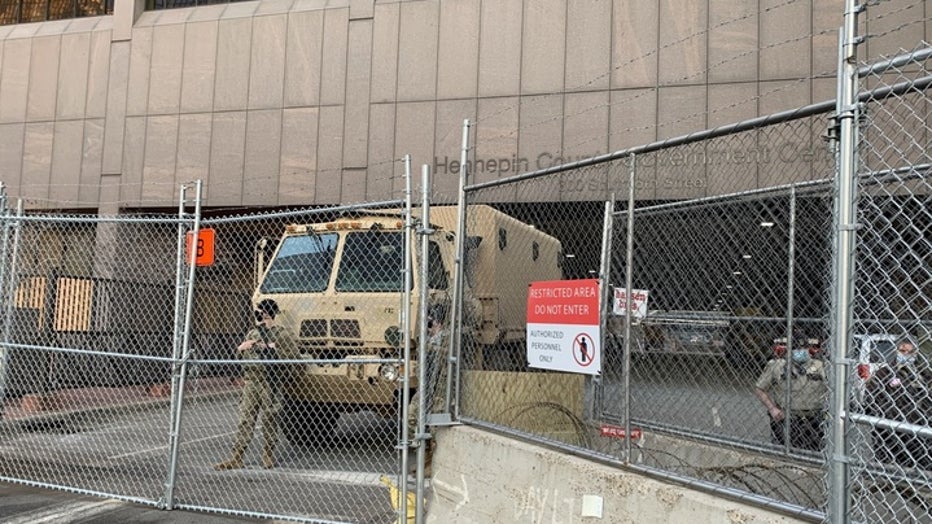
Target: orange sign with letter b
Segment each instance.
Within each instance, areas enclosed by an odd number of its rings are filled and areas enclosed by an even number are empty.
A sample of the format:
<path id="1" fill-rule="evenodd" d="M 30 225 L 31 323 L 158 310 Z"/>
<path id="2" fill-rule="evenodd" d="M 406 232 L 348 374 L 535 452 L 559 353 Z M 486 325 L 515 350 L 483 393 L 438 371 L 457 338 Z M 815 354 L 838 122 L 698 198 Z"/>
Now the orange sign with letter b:
<path id="1" fill-rule="evenodd" d="M 215 231 L 211 228 L 199 229 L 196 245 L 195 262 L 196 267 L 201 267 L 213 265 L 214 261 L 214 249 Z M 185 252 L 185 263 L 190 264 L 192 256 L 193 230 L 186 233 Z"/>

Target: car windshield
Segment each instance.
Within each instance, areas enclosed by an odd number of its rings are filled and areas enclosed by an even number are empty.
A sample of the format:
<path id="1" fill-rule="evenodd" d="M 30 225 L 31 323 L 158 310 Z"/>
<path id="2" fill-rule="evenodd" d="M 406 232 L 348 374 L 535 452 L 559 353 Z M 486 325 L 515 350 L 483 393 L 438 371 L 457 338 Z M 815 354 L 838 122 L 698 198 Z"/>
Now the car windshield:
<path id="1" fill-rule="evenodd" d="M 340 265 L 337 275 L 335 287 L 337 292 L 399 292 L 403 290 L 404 278 L 403 242 L 404 238 L 402 232 L 366 231 L 347 233 Z"/>
<path id="2" fill-rule="evenodd" d="M 320 292 L 326 290 L 332 270 L 336 247 L 340 236 L 334 233 L 294 236 L 285 238 L 261 285 L 260 291 L 267 294 L 311 292 Z"/>

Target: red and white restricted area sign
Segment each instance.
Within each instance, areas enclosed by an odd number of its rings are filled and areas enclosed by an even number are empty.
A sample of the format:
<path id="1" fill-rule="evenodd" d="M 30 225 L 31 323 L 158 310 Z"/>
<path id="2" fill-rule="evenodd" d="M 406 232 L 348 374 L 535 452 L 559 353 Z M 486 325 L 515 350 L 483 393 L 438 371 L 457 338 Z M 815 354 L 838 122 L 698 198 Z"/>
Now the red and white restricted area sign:
<path id="1" fill-rule="evenodd" d="M 527 356 L 530 367 L 595 375 L 601 372 L 601 355 L 599 321 L 599 281 L 595 279 L 546 281 L 533 282 L 529 287 L 527 306 Z"/>
<path id="2" fill-rule="evenodd" d="M 631 303 L 632 317 L 642 319 L 646 317 L 648 309 L 647 309 L 649 290 L 640 290 L 634 289 L 632 292 Z M 613 291 L 613 315 L 626 315 L 627 293 L 625 288 L 615 287 Z"/>
<path id="3" fill-rule="evenodd" d="M 600 436 L 604 437 L 625 438 L 626 434 L 624 427 L 615 426 L 606 424 L 602 424 L 600 430 Z M 642 429 L 635 427 L 631 427 L 631 440 L 640 440 L 642 436 Z"/>

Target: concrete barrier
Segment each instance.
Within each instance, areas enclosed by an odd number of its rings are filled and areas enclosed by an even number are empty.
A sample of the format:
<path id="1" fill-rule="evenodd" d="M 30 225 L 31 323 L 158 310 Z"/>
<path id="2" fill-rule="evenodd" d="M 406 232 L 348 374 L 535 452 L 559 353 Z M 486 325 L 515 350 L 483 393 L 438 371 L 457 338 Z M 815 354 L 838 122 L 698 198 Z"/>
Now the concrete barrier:
<path id="1" fill-rule="evenodd" d="M 575 445 L 581 445 L 587 431 L 582 425 L 585 382 L 582 374 L 490 371 L 467 370 L 463 374 L 461 415 Z"/>
<path id="2" fill-rule="evenodd" d="M 806 522 L 763 509 L 660 481 L 468 426 L 453 426 L 436 430 L 437 448 L 433 456 L 431 488 L 427 506 L 426 524 L 508 524 L 635 523 L 640 524 L 665 523 L 785 524 Z"/>

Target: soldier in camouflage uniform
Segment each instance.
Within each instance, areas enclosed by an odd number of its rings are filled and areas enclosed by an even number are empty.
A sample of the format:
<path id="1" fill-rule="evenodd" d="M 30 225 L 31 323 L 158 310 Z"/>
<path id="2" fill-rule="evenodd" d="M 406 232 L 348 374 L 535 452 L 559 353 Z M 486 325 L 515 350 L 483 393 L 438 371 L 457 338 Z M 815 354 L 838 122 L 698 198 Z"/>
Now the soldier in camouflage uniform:
<path id="1" fill-rule="evenodd" d="M 447 358 L 449 347 L 449 333 L 445 326 L 446 316 L 446 310 L 445 306 L 438 304 L 430 308 L 427 319 L 428 327 L 428 335 L 425 368 L 426 383 L 421 385 L 410 400 L 408 414 L 408 426 L 410 433 L 413 437 L 417 432 L 420 398 L 423 394 L 427 414 L 443 411 L 446 400 L 447 366 Z M 425 462 L 429 473 L 433 453 L 436 443 L 431 439 L 425 442 Z"/>
<path id="2" fill-rule="evenodd" d="M 823 362 L 812 358 L 805 345 L 796 344 L 789 358 L 775 358 L 770 360 L 756 383 L 755 394 L 767 409 L 769 416 L 773 443 L 784 445 L 784 427 L 787 410 L 783 405 L 786 397 L 787 373 L 789 376 L 791 405 L 789 406 L 790 426 L 790 443 L 793 447 L 817 451 L 822 449 L 828 391 Z"/>
<path id="3" fill-rule="evenodd" d="M 243 366 L 245 383 L 239 408 L 239 422 L 230 458 L 215 465 L 216 470 L 240 469 L 244 467 L 243 457 L 252 439 L 257 417 L 261 411 L 264 443 L 262 462 L 266 470 L 275 466 L 274 452 L 278 437 L 277 415 L 281 408 L 281 389 L 286 386 L 284 378 L 287 367 L 279 365 L 248 364 Z M 292 337 L 285 328 L 274 324 L 274 320 L 279 311 L 277 303 L 269 298 L 258 303 L 256 314 L 259 323 L 246 335 L 245 339 L 237 348 L 238 357 L 245 360 L 282 359 L 296 358 L 296 347 Z"/>

